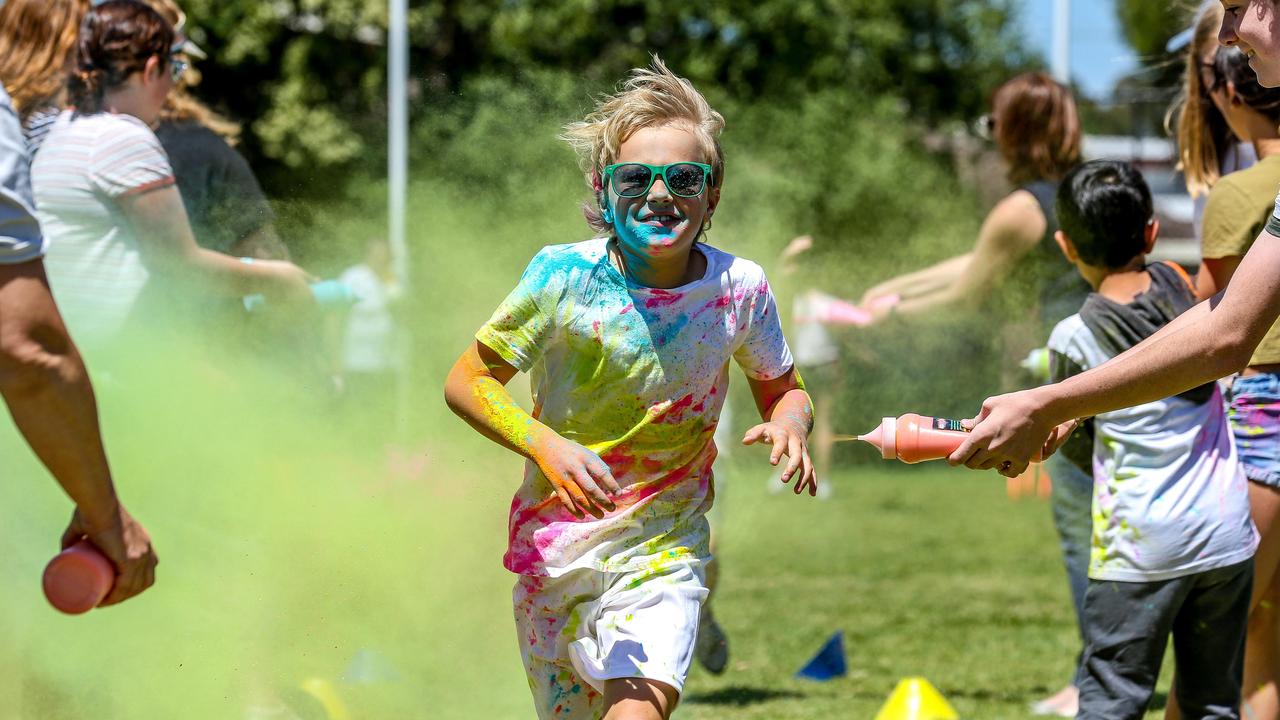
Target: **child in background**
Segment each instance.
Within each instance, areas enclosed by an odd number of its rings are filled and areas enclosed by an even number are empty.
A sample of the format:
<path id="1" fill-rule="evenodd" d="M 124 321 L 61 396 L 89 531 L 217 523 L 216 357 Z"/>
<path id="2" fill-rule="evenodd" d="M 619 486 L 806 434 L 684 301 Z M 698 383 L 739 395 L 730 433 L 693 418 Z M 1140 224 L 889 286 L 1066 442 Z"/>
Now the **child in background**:
<path id="1" fill-rule="evenodd" d="M 1177 396 L 1096 416 L 1090 463 L 1094 481 L 1092 546 L 1083 616 L 1086 647 L 1079 675 L 1081 720 L 1141 719 L 1151 698 L 1171 631 L 1174 643 L 1177 679 L 1175 691 L 1184 718 L 1238 718 L 1245 636 L 1258 535 L 1250 518 L 1247 488 L 1217 384 L 1210 383 Z M 1080 166 L 1066 175 L 1057 193 L 1058 245 L 1093 289 L 1079 312 L 1058 324 L 1049 340 L 1055 382 L 1099 365 L 1139 343 L 1197 302 L 1190 279 L 1177 265 L 1145 262 L 1158 232 L 1149 189 L 1139 173 L 1123 162 L 1095 161 Z"/>
<path id="2" fill-rule="evenodd" d="M 724 121 L 688 81 L 676 76 L 655 58 L 653 69 L 639 69 L 586 119 L 568 126 L 565 139 L 581 154 L 597 202 L 585 211 L 596 238 L 585 242 L 547 247 L 535 256 L 519 283 L 454 366 L 444 387 L 449 406 L 480 433 L 527 458 L 523 483 L 512 504 L 506 567 L 519 576 L 513 593 L 519 643 L 540 718 L 666 718 L 675 708 L 691 661 L 701 603 L 707 595 L 702 569 L 709 558 L 706 513 L 713 500 L 714 433 L 727 388 L 730 358 L 744 370 L 764 422 L 747 431 L 743 443 L 770 442 L 772 464 L 789 457 L 782 481 L 796 477 L 795 491 L 817 492 L 806 444 L 813 412 L 782 333 L 773 295 L 760 267 L 700 242 L 719 200 L 724 164 L 718 137 Z M 532 416 L 518 407 L 504 387 L 517 371 L 530 372 L 535 393 Z"/>

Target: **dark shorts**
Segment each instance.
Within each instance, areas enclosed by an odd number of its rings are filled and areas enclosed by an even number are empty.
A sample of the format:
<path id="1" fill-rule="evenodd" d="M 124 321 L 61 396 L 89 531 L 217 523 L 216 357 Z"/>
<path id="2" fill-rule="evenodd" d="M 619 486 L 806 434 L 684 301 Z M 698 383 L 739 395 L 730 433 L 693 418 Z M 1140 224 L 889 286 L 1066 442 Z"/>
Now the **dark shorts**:
<path id="1" fill-rule="evenodd" d="M 1235 378 L 1231 387 L 1228 415 L 1240 458 L 1248 480 L 1280 490 L 1280 375 L 1266 373 Z"/>
<path id="2" fill-rule="evenodd" d="M 1141 720 L 1153 695 L 1169 636 L 1173 636 L 1177 682 L 1176 695 L 1184 718 L 1238 720 L 1243 672 L 1244 646 L 1253 576 L 1253 560 L 1164 581 L 1145 582 L 1089 581 L 1084 603 L 1085 652 L 1076 681 L 1081 693 L 1078 720 Z"/>

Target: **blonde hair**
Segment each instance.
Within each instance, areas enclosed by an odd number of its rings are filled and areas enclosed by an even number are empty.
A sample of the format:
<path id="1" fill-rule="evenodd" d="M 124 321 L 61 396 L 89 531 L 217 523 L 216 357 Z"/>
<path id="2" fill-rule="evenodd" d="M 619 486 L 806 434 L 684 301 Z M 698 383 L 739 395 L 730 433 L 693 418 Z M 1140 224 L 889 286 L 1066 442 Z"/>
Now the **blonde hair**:
<path id="1" fill-rule="evenodd" d="M 224 117 L 187 92 L 185 87 L 176 86 L 167 96 L 160 114 L 161 122 L 189 122 L 197 124 L 209 129 L 221 137 L 230 145 L 234 147 L 238 144 L 242 129 L 240 124 Z"/>
<path id="2" fill-rule="evenodd" d="M 235 146 L 238 142 L 242 129 L 240 124 L 224 117 L 193 96 L 188 90 L 199 81 L 198 71 L 189 67 L 167 96 L 160 115 L 161 122 L 191 122 L 207 128 L 222 137 L 228 144 Z M 163 16 L 174 28 L 176 33 L 183 33 L 185 29 L 186 15 L 174 0 L 143 0 Z"/>
<path id="3" fill-rule="evenodd" d="M 0 80 L 13 101 L 14 107 L 23 121 L 34 111 L 48 106 L 61 106 L 82 19 L 90 8 L 90 0 L 9 0 L 0 5 Z"/>
<path id="4" fill-rule="evenodd" d="M 691 130 L 712 170 L 712 186 L 719 187 L 723 181 L 724 159 L 719 137 L 724 127 L 724 119 L 693 86 L 691 82 L 672 73 L 658 56 L 653 55 L 651 68 L 634 68 L 618 92 L 599 98 L 596 108 L 585 119 L 567 125 L 561 137 L 578 153 L 581 167 L 595 196 L 595 203 L 584 204 L 583 211 L 589 225 L 598 232 L 608 232 L 612 225 L 602 219 L 600 208 L 603 198 L 602 174 L 605 167 L 616 162 L 621 145 L 639 129 L 679 125 Z"/>
<path id="5" fill-rule="evenodd" d="M 1165 118 L 1165 130 L 1173 134 L 1171 127 L 1175 114 L 1177 118 L 1176 136 L 1179 155 L 1178 167 L 1183 171 L 1188 192 L 1194 197 L 1202 196 L 1219 179 L 1221 172 L 1221 158 L 1234 139 L 1225 120 L 1208 95 L 1209 89 L 1204 87 L 1201 77 L 1202 58 L 1210 47 L 1217 48 L 1217 34 L 1223 18 L 1223 10 L 1218 0 L 1210 0 L 1203 4 L 1196 15 L 1192 39 L 1186 52 L 1183 86 Z"/>

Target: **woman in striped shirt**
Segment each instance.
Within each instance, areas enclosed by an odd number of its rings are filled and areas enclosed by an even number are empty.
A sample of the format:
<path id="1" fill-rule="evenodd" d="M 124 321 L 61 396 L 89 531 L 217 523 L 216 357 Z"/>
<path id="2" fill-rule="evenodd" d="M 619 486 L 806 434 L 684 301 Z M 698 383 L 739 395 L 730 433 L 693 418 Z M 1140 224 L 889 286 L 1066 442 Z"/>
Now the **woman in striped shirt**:
<path id="1" fill-rule="evenodd" d="M 86 14 L 67 91 L 73 109 L 63 113 L 54 124 L 33 166 L 32 175 L 38 215 L 49 244 L 46 262 L 56 297 L 77 340 L 91 354 L 104 347 L 123 348 L 121 333 L 136 312 L 143 289 L 159 281 L 188 293 L 192 285 L 207 292 L 233 296 L 262 292 L 278 303 L 310 303 L 309 276 L 294 264 L 280 261 L 238 259 L 197 246 L 167 157 L 151 129 L 182 66 L 170 57 L 175 34 L 167 22 L 150 6 L 128 0 L 108 0 Z"/>

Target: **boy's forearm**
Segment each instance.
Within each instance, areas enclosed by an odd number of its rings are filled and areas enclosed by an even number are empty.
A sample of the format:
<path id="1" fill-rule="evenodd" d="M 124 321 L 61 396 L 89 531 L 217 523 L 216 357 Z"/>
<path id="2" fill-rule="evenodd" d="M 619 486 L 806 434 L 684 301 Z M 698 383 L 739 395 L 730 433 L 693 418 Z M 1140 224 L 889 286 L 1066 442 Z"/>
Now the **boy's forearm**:
<path id="1" fill-rule="evenodd" d="M 789 422 L 800 428 L 806 435 L 812 431 L 814 414 L 811 400 L 807 392 L 801 387 L 790 389 L 776 401 L 765 419 L 772 422 Z"/>
<path id="2" fill-rule="evenodd" d="M 486 437 L 504 447 L 530 459 L 540 440 L 553 431 L 533 417 L 517 404 L 505 387 L 495 379 L 482 376 L 456 380 L 452 375 L 446 386 L 446 399 L 453 412 Z"/>

